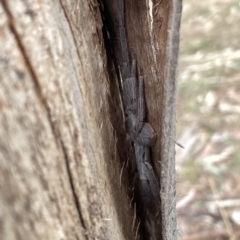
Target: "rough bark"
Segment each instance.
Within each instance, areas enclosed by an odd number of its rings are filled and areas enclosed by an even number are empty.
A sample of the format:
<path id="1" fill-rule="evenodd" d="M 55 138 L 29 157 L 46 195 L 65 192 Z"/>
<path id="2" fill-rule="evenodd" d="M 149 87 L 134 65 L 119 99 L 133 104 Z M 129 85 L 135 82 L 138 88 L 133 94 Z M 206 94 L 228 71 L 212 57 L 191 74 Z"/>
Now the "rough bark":
<path id="1" fill-rule="evenodd" d="M 0 2 L 0 169 L 0 225 L 1 239 L 7 240 L 18 239 L 142 239 L 139 227 L 139 218 L 136 214 L 136 206 L 133 200 L 134 177 L 132 171 L 132 147 L 125 131 L 121 99 L 116 71 L 102 29 L 103 25 L 98 3 L 90 0 L 71 1 L 4 0 Z M 163 239 L 176 239 L 174 144 L 170 137 L 175 135 L 175 96 L 179 25 L 181 8 L 179 0 L 154 2 L 142 1 L 127 1 L 127 25 L 131 47 L 135 50 L 138 59 L 144 70 L 149 121 L 158 133 L 158 142 L 152 151 L 156 167 L 161 178 L 162 216 L 162 230 Z M 152 239 L 161 239 L 153 233 Z M 146 34 L 138 36 L 140 30 Z"/>

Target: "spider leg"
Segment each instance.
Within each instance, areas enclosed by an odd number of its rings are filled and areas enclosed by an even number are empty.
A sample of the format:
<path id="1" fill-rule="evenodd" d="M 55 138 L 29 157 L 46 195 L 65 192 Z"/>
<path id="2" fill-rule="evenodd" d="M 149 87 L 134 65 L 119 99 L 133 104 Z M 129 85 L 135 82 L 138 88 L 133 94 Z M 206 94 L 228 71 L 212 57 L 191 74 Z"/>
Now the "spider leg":
<path id="1" fill-rule="evenodd" d="M 137 109 L 137 86 L 136 71 L 137 71 L 136 60 L 135 56 L 133 54 L 132 58 L 131 67 L 131 93 L 132 95 L 131 104 L 133 112 L 135 113 Z"/>
<path id="2" fill-rule="evenodd" d="M 125 19 L 124 14 L 124 0 L 119 0 L 119 26 L 118 24 L 119 32 L 119 46 L 120 52 L 121 58 L 119 55 L 118 57 L 118 61 L 120 64 L 122 77 L 124 80 L 129 77 L 130 77 L 130 69 L 129 62 L 130 64 L 128 47 L 126 35 Z"/>
<path id="3" fill-rule="evenodd" d="M 130 115 L 128 114 L 131 114 L 129 113 L 136 114 L 137 106 L 137 88 L 136 69 L 136 59 L 134 58 L 132 59 L 131 68 L 131 72 L 130 75 L 132 76 L 123 80 L 123 86 L 124 100 L 126 107 L 126 114 Z"/>
<path id="4" fill-rule="evenodd" d="M 118 6 L 119 12 L 118 11 L 119 14 L 119 24 L 120 26 L 124 26 L 124 0 L 119 0 L 118 2 L 119 8 Z"/>
<path id="5" fill-rule="evenodd" d="M 137 69 L 136 60 L 136 56 L 133 54 L 132 53 L 131 60 L 132 58 L 131 66 L 131 70 L 130 75 L 131 77 L 135 77 L 136 78 Z"/>
<path id="6" fill-rule="evenodd" d="M 136 124 L 135 129 L 138 131 L 136 132 L 140 132 L 143 126 L 144 122 L 145 115 L 146 109 L 145 110 L 144 87 L 144 79 L 142 74 L 142 70 L 139 70 L 139 80 L 138 97 L 137 114 L 137 118 L 138 120 Z"/>

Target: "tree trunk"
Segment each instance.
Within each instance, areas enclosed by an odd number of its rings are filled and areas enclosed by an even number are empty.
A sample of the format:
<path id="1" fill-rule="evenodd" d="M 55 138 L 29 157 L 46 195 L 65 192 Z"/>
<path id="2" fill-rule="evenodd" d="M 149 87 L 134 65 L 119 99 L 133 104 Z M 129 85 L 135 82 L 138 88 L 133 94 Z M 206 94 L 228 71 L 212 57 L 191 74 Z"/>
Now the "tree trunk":
<path id="1" fill-rule="evenodd" d="M 143 239 L 140 221 L 136 208 L 133 191 L 134 187 L 133 149 L 124 129 L 124 117 L 117 71 L 106 37 L 102 31 L 103 25 L 98 3 L 91 0 L 68 1 L 2 0 L 0 4 L 0 111 L 0 239 L 8 240 L 17 239 L 31 240 L 38 239 Z M 129 43 L 136 53 L 139 62 L 144 70 L 145 82 L 145 92 L 148 110 L 148 120 L 157 132 L 158 140 L 153 149 L 153 159 L 161 180 L 161 236 L 153 231 L 151 239 L 177 239 L 175 200 L 175 188 L 174 143 L 171 137 L 175 137 L 175 104 L 176 78 L 181 8 L 181 0 L 147 2 L 146 1 L 126 1 L 126 14 Z M 116 12 L 114 3 L 108 7 Z"/>

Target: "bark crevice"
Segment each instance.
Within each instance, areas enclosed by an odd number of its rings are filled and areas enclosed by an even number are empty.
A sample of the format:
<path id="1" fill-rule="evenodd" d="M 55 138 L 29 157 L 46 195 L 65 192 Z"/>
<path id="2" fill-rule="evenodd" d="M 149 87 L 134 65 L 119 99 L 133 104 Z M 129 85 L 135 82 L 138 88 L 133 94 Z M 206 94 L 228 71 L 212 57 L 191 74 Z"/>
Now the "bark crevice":
<path id="1" fill-rule="evenodd" d="M 66 149 L 65 149 L 63 141 L 61 140 L 60 142 L 65 162 L 67 173 L 69 180 L 70 185 L 73 198 L 77 213 L 79 220 L 83 228 L 85 236 L 85 239 L 87 240 L 89 239 L 86 233 L 88 232 L 88 230 L 85 223 L 84 219 L 81 212 L 81 208 L 78 198 L 79 200 L 78 195 L 76 191 L 74 186 L 74 182 L 69 163 L 69 159 L 68 158 Z"/>

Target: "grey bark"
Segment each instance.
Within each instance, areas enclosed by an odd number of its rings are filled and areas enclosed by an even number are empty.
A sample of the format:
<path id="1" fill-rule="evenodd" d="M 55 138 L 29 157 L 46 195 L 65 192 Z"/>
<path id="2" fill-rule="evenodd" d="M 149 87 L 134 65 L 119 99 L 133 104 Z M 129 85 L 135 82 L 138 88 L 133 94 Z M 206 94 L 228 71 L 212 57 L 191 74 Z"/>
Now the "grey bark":
<path id="1" fill-rule="evenodd" d="M 125 132 L 122 106 L 117 76 L 112 59 L 107 58 L 102 31 L 102 22 L 98 4 L 90 0 L 71 1 L 4 0 L 0 2 L 0 157 L 0 239 L 8 240 L 21 239 L 142 239 L 141 231 L 132 192 L 134 187 L 131 165 L 133 154 L 132 147 Z M 161 179 L 162 215 L 162 239 L 176 239 L 174 144 L 170 137 L 175 135 L 175 96 L 179 25 L 181 9 L 179 1 L 173 0 L 168 3 L 163 1 L 153 2 L 152 19 L 148 2 L 140 1 L 128 1 L 127 12 L 130 44 L 134 49 L 144 70 L 147 101 L 149 121 L 154 127 L 158 135 L 157 143 L 153 150 L 154 161 Z M 142 39 L 137 37 L 140 26 L 146 34 Z M 153 233 L 153 239 L 161 239 Z"/>

